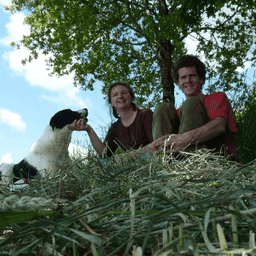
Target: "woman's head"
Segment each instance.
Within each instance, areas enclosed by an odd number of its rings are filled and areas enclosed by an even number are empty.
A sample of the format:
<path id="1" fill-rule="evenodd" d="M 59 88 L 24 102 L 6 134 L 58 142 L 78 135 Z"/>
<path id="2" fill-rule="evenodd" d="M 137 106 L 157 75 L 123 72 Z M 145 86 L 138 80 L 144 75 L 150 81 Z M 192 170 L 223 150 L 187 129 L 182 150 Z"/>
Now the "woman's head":
<path id="1" fill-rule="evenodd" d="M 131 105 L 134 111 L 137 109 L 137 108 L 134 102 L 133 102 L 135 97 L 132 88 L 127 84 L 120 82 L 115 82 L 109 87 L 108 94 L 108 102 L 112 107 L 114 117 L 119 118 L 119 115 L 116 108 L 118 107 L 119 101 L 117 98 L 121 93 L 122 97 L 126 98 L 126 99 L 130 106 Z"/>

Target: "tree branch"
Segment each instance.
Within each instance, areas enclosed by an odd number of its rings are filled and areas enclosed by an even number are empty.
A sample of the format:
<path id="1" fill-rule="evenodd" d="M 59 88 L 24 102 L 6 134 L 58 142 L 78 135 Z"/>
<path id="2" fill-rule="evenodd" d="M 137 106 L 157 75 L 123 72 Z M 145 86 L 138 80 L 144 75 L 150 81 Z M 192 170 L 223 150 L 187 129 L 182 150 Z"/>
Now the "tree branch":
<path id="1" fill-rule="evenodd" d="M 133 16 L 131 12 L 129 1 L 129 0 L 124 1 L 126 2 L 126 4 L 128 12 L 128 16 L 130 17 L 134 24 L 137 28 L 137 29 L 141 34 L 141 35 L 145 36 L 145 34 L 143 30 L 140 26 L 136 20 Z"/>

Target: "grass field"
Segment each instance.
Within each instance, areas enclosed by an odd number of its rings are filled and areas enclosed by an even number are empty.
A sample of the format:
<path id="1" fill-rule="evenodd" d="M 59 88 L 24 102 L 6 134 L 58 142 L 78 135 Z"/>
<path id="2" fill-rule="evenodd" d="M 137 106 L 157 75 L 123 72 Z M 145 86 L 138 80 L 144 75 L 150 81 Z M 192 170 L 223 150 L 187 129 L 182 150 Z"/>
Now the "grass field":
<path id="1" fill-rule="evenodd" d="M 86 159 L 76 158 L 76 170 L 66 170 L 61 172 L 54 178 L 43 178 L 37 177 L 30 182 L 30 186 L 22 191 L 12 193 L 5 187 L 1 185 L 0 226 L 0 255 L 130 255 L 233 255 L 256 255 L 255 237 L 256 225 L 256 160 L 242 166 L 236 164 L 207 150 L 199 150 L 179 160 L 172 156 L 168 156 L 163 153 L 157 156 L 152 154 L 147 159 L 139 156 L 135 159 L 127 158 L 127 162 L 122 164 L 118 156 L 103 165 L 91 152 Z"/>

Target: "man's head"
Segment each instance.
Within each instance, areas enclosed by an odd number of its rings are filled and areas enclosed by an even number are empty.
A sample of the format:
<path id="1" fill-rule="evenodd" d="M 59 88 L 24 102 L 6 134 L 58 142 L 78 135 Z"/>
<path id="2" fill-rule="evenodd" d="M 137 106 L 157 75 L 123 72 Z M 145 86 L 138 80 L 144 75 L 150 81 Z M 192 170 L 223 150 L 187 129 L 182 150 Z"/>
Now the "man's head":
<path id="1" fill-rule="evenodd" d="M 173 78 L 177 84 L 181 89 L 186 96 L 187 98 L 191 96 L 196 96 L 200 91 L 201 93 L 202 86 L 205 81 L 205 75 L 206 73 L 205 66 L 197 57 L 189 55 L 184 55 L 177 60 L 174 65 L 172 74 Z"/>

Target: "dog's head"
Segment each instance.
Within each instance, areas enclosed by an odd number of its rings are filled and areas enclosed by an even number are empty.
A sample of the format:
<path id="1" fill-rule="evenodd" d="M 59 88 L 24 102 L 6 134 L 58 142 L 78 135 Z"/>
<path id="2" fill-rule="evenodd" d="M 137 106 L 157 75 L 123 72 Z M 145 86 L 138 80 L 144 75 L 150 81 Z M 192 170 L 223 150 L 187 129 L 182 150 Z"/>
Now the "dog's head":
<path id="1" fill-rule="evenodd" d="M 73 111 L 69 109 L 62 110 L 56 113 L 51 119 L 49 124 L 54 131 L 55 128 L 60 129 L 61 129 L 67 125 L 68 125 L 72 124 L 74 120 L 78 120 L 79 119 L 84 118 L 86 124 L 88 120 L 87 118 L 88 112 L 87 108 L 76 111 Z"/>

